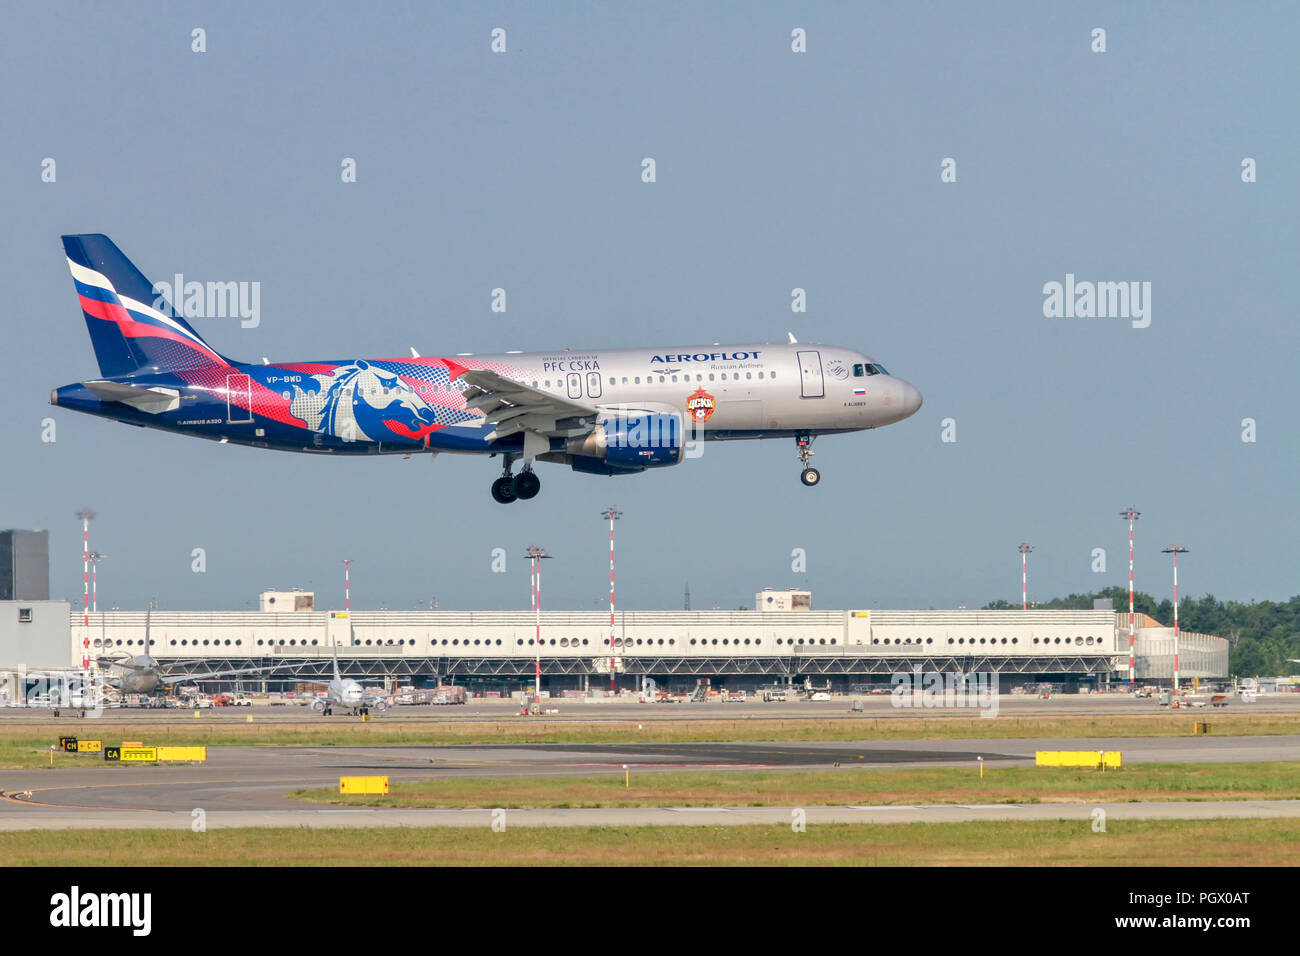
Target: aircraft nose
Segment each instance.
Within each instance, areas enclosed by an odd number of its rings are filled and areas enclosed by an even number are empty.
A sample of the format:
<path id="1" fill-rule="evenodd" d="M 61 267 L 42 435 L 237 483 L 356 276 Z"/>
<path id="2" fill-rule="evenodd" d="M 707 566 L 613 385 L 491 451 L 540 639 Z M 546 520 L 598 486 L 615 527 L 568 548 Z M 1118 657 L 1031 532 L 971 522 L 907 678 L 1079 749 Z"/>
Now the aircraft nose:
<path id="1" fill-rule="evenodd" d="M 918 389 L 908 382 L 903 382 L 903 389 L 902 404 L 904 411 L 904 417 L 909 417 L 919 410 L 923 402 L 922 396 Z"/>

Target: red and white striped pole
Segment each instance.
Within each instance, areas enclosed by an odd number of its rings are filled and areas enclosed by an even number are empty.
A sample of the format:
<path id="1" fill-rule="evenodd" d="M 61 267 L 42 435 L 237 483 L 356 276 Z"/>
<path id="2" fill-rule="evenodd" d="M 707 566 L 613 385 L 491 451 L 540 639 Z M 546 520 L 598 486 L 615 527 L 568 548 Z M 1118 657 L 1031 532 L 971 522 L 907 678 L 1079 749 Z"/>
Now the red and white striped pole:
<path id="1" fill-rule="evenodd" d="M 1134 551 L 1133 540 L 1134 522 L 1140 517 L 1140 513 L 1130 507 L 1119 515 L 1128 519 L 1129 525 L 1129 632 L 1130 644 L 1128 684 L 1133 685 L 1135 677 L 1135 625 L 1134 602 L 1134 579 L 1133 575 L 1134 561 Z"/>
<path id="2" fill-rule="evenodd" d="M 83 640 L 82 669 L 89 668 L 89 635 L 90 589 L 90 553 L 88 543 L 88 529 L 90 520 L 96 516 L 94 512 L 88 508 L 84 508 L 75 515 L 82 520 L 83 527 Z"/>
<path id="3" fill-rule="evenodd" d="M 538 588 L 538 562 L 535 554 L 531 557 L 530 576 L 530 598 L 535 617 L 535 682 L 534 689 L 535 695 L 534 702 L 540 708 L 540 614 Z"/>
<path id="4" fill-rule="evenodd" d="M 531 562 L 531 575 L 530 579 L 535 617 L 535 703 L 540 713 L 540 651 L 541 647 L 540 626 L 541 591 L 541 560 L 551 557 L 544 549 L 531 545 L 527 549 L 525 555 Z"/>
<path id="5" fill-rule="evenodd" d="M 1033 548 L 1029 543 L 1022 543 L 1017 547 L 1022 556 L 1022 610 L 1027 610 L 1027 554 L 1032 552 Z"/>
<path id="6" fill-rule="evenodd" d="M 610 535 L 610 658 L 610 689 L 611 695 L 616 693 L 615 619 L 615 561 L 614 538 L 614 521 L 623 514 L 612 506 L 601 514 L 609 519 Z"/>
<path id="7" fill-rule="evenodd" d="M 1179 627 L 1178 610 L 1179 606 L 1177 568 L 1178 554 L 1187 553 L 1189 549 L 1178 546 L 1171 546 L 1162 550 L 1162 553 L 1173 553 L 1174 613 L 1174 666 L 1173 677 L 1174 694 L 1177 695 L 1179 691 Z"/>
<path id="8" fill-rule="evenodd" d="M 106 556 L 98 552 L 91 552 L 89 555 L 91 566 L 91 611 L 97 613 L 97 569 L 98 563 Z"/>

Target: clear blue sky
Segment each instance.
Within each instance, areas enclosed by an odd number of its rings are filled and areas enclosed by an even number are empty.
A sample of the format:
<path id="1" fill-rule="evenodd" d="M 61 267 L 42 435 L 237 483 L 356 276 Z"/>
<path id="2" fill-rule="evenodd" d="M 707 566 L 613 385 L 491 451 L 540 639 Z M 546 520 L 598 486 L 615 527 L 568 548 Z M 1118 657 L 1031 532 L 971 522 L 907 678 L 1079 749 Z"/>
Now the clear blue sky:
<path id="1" fill-rule="evenodd" d="M 1188 546 L 1179 581 L 1191 594 L 1285 599 L 1297 589 L 1297 218 L 1300 178 L 1296 60 L 1300 21 L 1295 4 L 1105 3 L 640 4 L 195 4 L 9 3 L 0 22 L 4 135 L 0 245 L 9 296 L 1 355 L 8 403 L 0 422 L 0 526 L 50 528 L 55 595 L 81 597 L 80 531 L 72 512 L 91 504 L 105 605 L 242 609 L 266 586 L 315 588 L 324 607 L 342 604 L 341 558 L 351 557 L 357 607 L 526 608 L 525 545 L 547 546 L 546 606 L 606 607 L 606 504 L 620 506 L 620 605 L 631 608 L 679 608 L 688 578 L 695 608 L 737 608 L 763 586 L 811 586 L 816 607 L 948 607 L 1019 596 L 1019 541 L 1032 541 L 1030 594 L 1043 597 L 1127 581 L 1125 505 L 1138 507 L 1138 587 L 1162 597 L 1170 592 L 1167 543 Z M 712 445 L 703 458 L 663 472 L 610 480 L 546 466 L 542 495 L 529 505 L 496 506 L 487 492 L 498 463 L 474 458 L 329 460 L 210 444 L 50 409 L 49 389 L 97 374 L 58 236 L 108 232 L 150 277 L 260 281 L 262 324 L 195 320 L 218 351 L 253 360 L 605 347 L 801 339 L 861 348 L 922 389 L 926 405 L 912 420 L 874 432 L 820 440 L 821 487 L 802 489 L 791 441 Z M 1065 278 L 1152 282 L 1152 322 L 1044 318 L 1042 286 Z M 491 288 L 507 289 L 507 314 L 489 312 Z M 808 313 L 790 312 L 791 288 L 807 289 Z M 342 158 L 357 159 L 358 183 L 340 183 Z M 507 30 L 507 54 L 489 52 L 492 28 Z M 1242 157 L 1258 161 L 1258 183 L 1241 183 Z M 808 53 L 790 52 L 792 28 L 806 29 Z M 509 553 L 507 574 L 490 572 L 494 547 Z M 1090 52 L 1092 28 L 1107 30 L 1107 53 Z M 957 160 L 957 183 L 939 182 L 944 157 Z M 207 53 L 190 52 L 192 28 L 206 29 Z M 191 549 L 206 549 L 207 573 L 191 573 Z M 791 573 L 793 548 L 807 550 L 807 574 Z M 645 156 L 656 158 L 658 182 L 640 182 Z M 1107 549 L 1107 574 L 1090 570 L 1095 547 Z M 56 159 L 57 182 L 40 182 L 43 158 Z M 942 419 L 956 419 L 957 442 L 941 442 Z M 56 419 L 57 442 L 40 441 L 44 417 Z M 1258 441 L 1240 441 L 1245 417 L 1257 420 Z"/>

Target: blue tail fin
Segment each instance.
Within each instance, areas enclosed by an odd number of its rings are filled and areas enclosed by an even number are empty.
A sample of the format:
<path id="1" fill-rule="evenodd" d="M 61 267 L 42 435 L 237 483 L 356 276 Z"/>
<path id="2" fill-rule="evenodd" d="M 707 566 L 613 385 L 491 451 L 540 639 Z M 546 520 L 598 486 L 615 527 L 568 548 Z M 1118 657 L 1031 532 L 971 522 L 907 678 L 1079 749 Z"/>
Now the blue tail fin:
<path id="1" fill-rule="evenodd" d="M 62 240 L 100 370 L 105 377 L 127 376 L 141 368 L 180 369 L 232 364 L 213 350 L 164 298 L 155 293 L 153 284 L 140 272 L 107 236 L 101 234 L 65 235 Z"/>

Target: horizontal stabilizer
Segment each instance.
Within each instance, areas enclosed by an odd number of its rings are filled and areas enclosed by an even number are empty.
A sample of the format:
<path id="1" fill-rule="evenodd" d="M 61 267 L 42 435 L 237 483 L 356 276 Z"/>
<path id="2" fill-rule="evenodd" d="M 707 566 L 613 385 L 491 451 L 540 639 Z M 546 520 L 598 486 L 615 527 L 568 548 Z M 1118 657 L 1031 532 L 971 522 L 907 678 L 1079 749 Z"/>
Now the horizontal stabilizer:
<path id="1" fill-rule="evenodd" d="M 83 383 L 86 388 L 102 401 L 124 404 L 149 414 L 158 414 L 176 409 L 180 403 L 180 395 L 178 390 L 162 387 L 142 387 L 107 381 L 92 381 Z"/>

